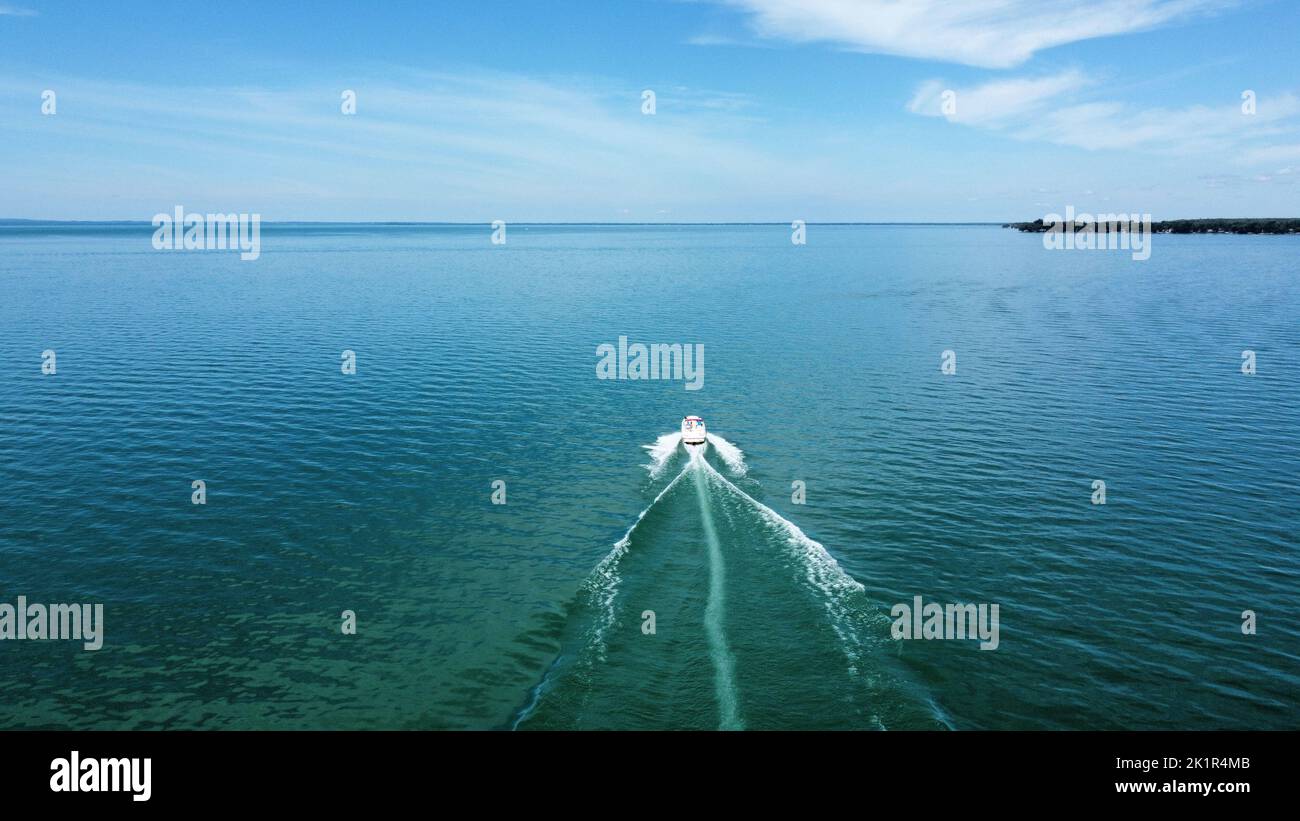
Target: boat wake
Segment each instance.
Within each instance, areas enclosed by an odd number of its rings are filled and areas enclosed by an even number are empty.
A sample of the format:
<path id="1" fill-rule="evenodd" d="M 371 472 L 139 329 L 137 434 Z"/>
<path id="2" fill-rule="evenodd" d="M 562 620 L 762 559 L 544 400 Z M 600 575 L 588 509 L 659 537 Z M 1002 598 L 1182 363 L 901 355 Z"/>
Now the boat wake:
<path id="1" fill-rule="evenodd" d="M 642 446 L 649 454 L 651 461 L 646 467 L 652 480 L 660 478 L 671 460 L 677 453 L 683 437 L 680 432 L 672 432 L 661 435 L 654 443 Z"/>
<path id="2" fill-rule="evenodd" d="M 725 630 L 726 586 L 726 571 L 721 546 L 713 519 L 706 479 L 708 471 L 717 472 L 703 459 L 704 445 L 686 445 L 691 455 L 687 470 L 694 469 L 695 487 L 708 548 L 710 573 L 708 601 L 705 612 L 705 624 L 715 676 L 715 691 L 719 704 L 721 718 L 720 729 L 729 730 L 743 729 L 744 725 L 738 713 L 738 701 L 734 681 L 734 658 L 728 646 Z"/>
<path id="3" fill-rule="evenodd" d="M 511 726 L 586 726 L 715 726 L 727 730 L 782 721 L 793 707 L 784 683 L 801 675 L 799 712 L 809 724 L 832 721 L 831 726 L 931 726 L 907 704 L 887 660 L 872 651 L 886 642 L 888 619 L 869 601 L 864 586 L 847 573 L 821 543 L 737 484 L 748 475 L 743 452 L 724 438 L 708 432 L 701 444 L 688 444 L 674 431 L 643 447 L 651 458 L 646 467 L 656 485 L 672 474 L 583 582 L 569 619 L 570 638 Z M 684 497 L 676 492 L 685 481 L 693 485 L 699 516 L 680 516 Z M 658 611 L 661 637 L 647 642 L 638 634 L 655 635 L 636 620 Z M 700 700 L 694 687 L 711 668 L 713 699 Z M 808 622 L 809 605 L 820 609 L 824 617 Z M 806 592 L 791 596 L 790 582 Z M 732 604 L 727 593 L 746 592 Z M 785 673 L 773 663 L 793 664 Z M 662 505 L 674 515 L 655 513 Z M 831 703 L 842 707 L 828 714 Z"/>
<path id="4" fill-rule="evenodd" d="M 855 600 L 865 596 L 865 587 L 844 571 L 822 544 L 810 538 L 796 525 L 769 507 L 756 500 L 738 487 L 705 461 L 700 460 L 703 467 L 716 482 L 754 508 L 768 524 L 782 533 L 790 552 L 805 569 L 805 577 L 808 584 L 822 595 L 829 621 L 838 638 L 849 665 L 849 673 L 856 676 L 859 672 L 860 651 L 864 638 L 862 631 L 872 611 L 863 608 L 861 602 Z"/>
<path id="5" fill-rule="evenodd" d="M 619 564 L 629 547 L 633 533 L 654 507 L 677 486 L 688 473 L 690 464 L 660 491 L 649 505 L 639 513 L 636 519 L 610 551 L 595 567 L 583 587 L 593 608 L 599 616 L 591 631 L 591 644 L 600 660 L 605 660 L 606 645 L 605 641 L 606 633 L 616 620 L 616 600 L 622 579 L 619 573 Z"/>
<path id="6" fill-rule="evenodd" d="M 647 451 L 651 461 L 645 466 L 652 480 L 660 479 L 675 457 L 680 455 L 682 446 L 691 451 L 699 446 L 683 445 L 683 435 L 679 432 L 671 432 L 660 435 L 654 443 L 641 446 Z M 714 451 L 733 475 L 744 478 L 747 474 L 747 467 L 742 450 L 724 438 L 709 432 L 706 436 L 708 447 Z"/>
<path id="7" fill-rule="evenodd" d="M 736 446 L 719 436 L 709 433 L 707 437 L 708 444 L 715 450 L 731 472 L 740 477 L 746 476 L 747 470 L 743 452 Z"/>

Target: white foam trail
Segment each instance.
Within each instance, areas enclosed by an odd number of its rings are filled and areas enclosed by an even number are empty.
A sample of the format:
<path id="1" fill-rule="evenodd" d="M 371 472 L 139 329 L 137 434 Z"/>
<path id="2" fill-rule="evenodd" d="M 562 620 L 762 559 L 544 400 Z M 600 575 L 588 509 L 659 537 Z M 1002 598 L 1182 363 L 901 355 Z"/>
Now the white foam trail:
<path id="1" fill-rule="evenodd" d="M 680 431 L 660 435 L 654 444 L 641 446 L 649 452 L 651 463 L 646 466 L 652 479 L 657 479 L 663 472 L 669 461 L 676 451 L 682 439 Z"/>
<path id="2" fill-rule="evenodd" d="M 842 649 L 848 659 L 850 673 L 857 675 L 861 657 L 859 650 L 861 639 L 854 634 L 852 623 L 855 610 L 849 596 L 865 593 L 865 587 L 846 573 L 820 543 L 806 536 L 800 528 L 769 507 L 755 500 L 711 466 L 707 461 L 699 459 L 703 469 L 734 493 L 754 506 L 767 521 L 786 533 L 788 545 L 805 566 L 805 578 L 811 586 L 823 593 L 831 626 L 840 640 Z"/>
<path id="3" fill-rule="evenodd" d="M 605 634 L 616 619 L 615 601 L 621 581 L 618 571 L 619 562 L 628 549 L 632 533 L 649 512 L 687 473 L 692 465 L 688 464 L 682 471 L 659 492 L 651 503 L 640 513 L 621 539 L 615 543 L 612 549 L 594 568 L 587 581 L 586 588 L 601 616 L 594 626 L 592 633 L 592 645 L 596 650 L 601 660 L 605 660 Z"/>
<path id="4" fill-rule="evenodd" d="M 697 472 L 694 482 L 709 550 L 710 567 L 709 596 L 705 612 L 705 625 L 715 672 L 715 689 L 720 711 L 720 730 L 743 730 L 744 724 L 738 713 L 736 692 L 734 682 L 734 659 L 728 646 L 724 629 L 725 609 L 725 565 L 713 520 L 708 496 L 705 487 L 703 447 L 687 445 L 691 457 L 689 467 L 694 467 Z"/>
<path id="5" fill-rule="evenodd" d="M 743 451 L 725 439 L 709 432 L 706 436 L 708 442 L 717 452 L 732 473 L 743 478 L 747 473 L 747 466 L 744 459 Z"/>

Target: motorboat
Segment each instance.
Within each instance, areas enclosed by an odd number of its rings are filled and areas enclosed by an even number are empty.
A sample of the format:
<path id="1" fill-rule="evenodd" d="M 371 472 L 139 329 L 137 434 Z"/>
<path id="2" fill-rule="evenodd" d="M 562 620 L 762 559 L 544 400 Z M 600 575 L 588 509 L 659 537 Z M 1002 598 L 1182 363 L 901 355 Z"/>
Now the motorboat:
<path id="1" fill-rule="evenodd" d="M 681 433 L 683 443 L 689 445 L 697 445 L 705 443 L 706 439 L 706 432 L 705 423 L 702 417 L 696 416 L 688 416 L 683 418 L 681 425 Z"/>

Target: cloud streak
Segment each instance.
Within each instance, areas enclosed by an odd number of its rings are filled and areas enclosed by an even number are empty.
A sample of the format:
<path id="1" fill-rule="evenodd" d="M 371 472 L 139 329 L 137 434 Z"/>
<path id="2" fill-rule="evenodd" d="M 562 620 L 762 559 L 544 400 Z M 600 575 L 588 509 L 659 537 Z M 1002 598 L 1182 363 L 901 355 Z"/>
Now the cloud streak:
<path id="1" fill-rule="evenodd" d="M 191 208 L 259 208 L 266 216 L 332 218 L 362 211 L 385 218 L 442 220 L 654 218 L 673 209 L 682 212 L 681 191 L 693 191 L 691 206 L 720 212 L 738 197 L 745 201 L 801 201 L 835 175 L 827 159 L 796 167 L 784 156 L 749 139 L 757 126 L 774 130 L 753 112 L 754 103 L 747 95 L 677 87 L 659 88 L 657 115 L 642 115 L 640 89 L 572 78 L 554 80 L 491 72 L 439 73 L 408 71 L 351 84 L 359 99 L 356 116 L 340 114 L 340 88 L 321 87 L 313 81 L 272 90 L 231 87 L 163 87 L 69 77 L 43 79 L 59 90 L 59 116 L 42 118 L 29 101 L 42 84 L 30 79 L 0 81 L 0 113 L 14 141 L 0 163 L 7 185 L 0 193 L 0 212 L 22 214 L 54 192 L 114 191 L 115 206 L 153 214 L 159 202 L 182 202 Z M 67 186 L 51 177 L 51 168 L 66 176 Z"/>
<path id="2" fill-rule="evenodd" d="M 1067 92 L 1089 85 L 1089 80 L 1082 72 L 1070 71 L 1048 76 L 1000 80 L 962 91 L 953 99 L 956 104 L 951 112 L 945 112 L 943 106 L 943 93 L 950 90 L 940 81 L 930 81 L 918 89 L 907 107 L 910 112 L 930 116 L 945 116 L 949 121 L 969 125 L 997 126 L 1018 117 L 1038 111 L 1047 103 Z"/>
<path id="3" fill-rule="evenodd" d="M 936 60 L 989 68 L 1006 68 L 1020 65 L 1038 51 L 1074 42 L 1153 29 L 1236 5 L 1232 0 L 1055 0 L 1049 4 L 1036 0 L 907 0 L 720 0 L 747 13 L 757 35 L 802 43 L 825 42 L 864 52 Z"/>
<path id="4" fill-rule="evenodd" d="M 1227 103 L 1218 106 L 1196 105 L 1181 108 L 1139 107 L 1111 101 L 1090 101 L 1083 99 L 1095 85 L 1094 79 L 1074 70 L 1046 76 L 1000 80 L 965 89 L 948 89 L 938 80 L 923 83 L 906 106 L 913 114 L 945 118 L 954 123 L 1002 133 L 1020 140 L 1036 140 L 1093 151 L 1102 150 L 1157 152 L 1184 155 L 1215 155 L 1238 162 L 1264 162 L 1291 159 L 1295 148 L 1274 143 L 1300 141 L 1300 99 L 1290 93 L 1261 96 L 1256 115 L 1244 114 L 1239 104 Z M 955 109 L 947 112 L 943 109 L 944 91 L 954 92 Z"/>

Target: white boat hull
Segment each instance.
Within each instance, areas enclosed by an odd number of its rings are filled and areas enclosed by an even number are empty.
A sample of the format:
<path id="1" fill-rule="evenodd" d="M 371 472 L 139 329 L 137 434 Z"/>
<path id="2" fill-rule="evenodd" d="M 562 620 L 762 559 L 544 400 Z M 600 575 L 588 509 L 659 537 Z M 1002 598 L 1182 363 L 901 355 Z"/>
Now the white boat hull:
<path id="1" fill-rule="evenodd" d="M 707 434 L 704 421 L 701 417 L 695 416 L 687 416 L 682 421 L 681 430 L 682 440 L 684 444 L 691 445 L 699 445 L 705 443 Z"/>

